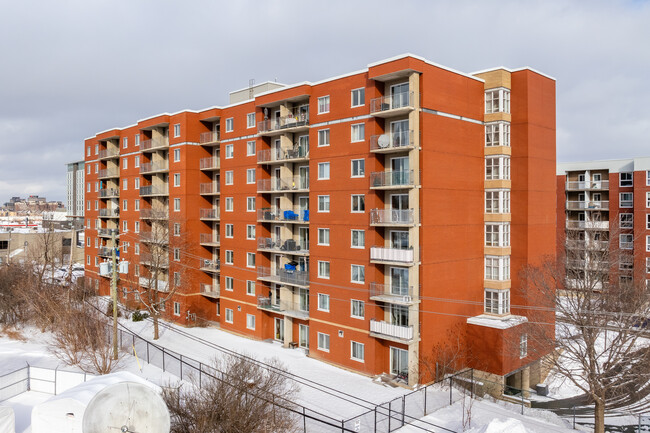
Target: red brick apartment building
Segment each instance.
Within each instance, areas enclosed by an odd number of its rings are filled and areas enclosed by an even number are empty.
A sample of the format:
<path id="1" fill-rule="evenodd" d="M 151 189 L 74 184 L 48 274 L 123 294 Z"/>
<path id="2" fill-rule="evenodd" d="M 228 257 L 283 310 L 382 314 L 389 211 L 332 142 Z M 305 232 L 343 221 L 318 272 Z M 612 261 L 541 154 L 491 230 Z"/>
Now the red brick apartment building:
<path id="1" fill-rule="evenodd" d="M 557 202 L 558 256 L 567 253 L 567 266 L 579 272 L 573 274 L 579 276 L 581 271 L 590 272 L 590 255 L 597 254 L 602 249 L 608 250 L 619 263 L 619 269 L 615 269 L 609 274 L 610 280 L 617 277 L 623 280 L 643 279 L 647 281 L 647 274 L 650 267 L 650 157 L 628 159 L 579 162 L 558 164 L 557 173 L 558 204 Z"/>
<path id="2" fill-rule="evenodd" d="M 420 368 L 436 347 L 455 346 L 461 340 L 464 353 L 473 353 L 462 362 L 500 380 L 535 380 L 539 358 L 528 351 L 525 331 L 526 301 L 516 290 L 520 268 L 555 252 L 555 80 L 529 68 L 513 70 L 498 68 L 471 74 L 461 73 L 410 54 L 370 64 L 365 69 L 318 82 L 289 85 L 267 83 L 231 93 L 229 106 L 153 116 L 131 126 L 104 131 L 85 141 L 87 273 L 102 294 L 109 294 L 109 275 L 100 273 L 100 263 L 110 256 L 110 229 L 120 229 L 121 258 L 130 261 L 130 273 L 119 280 L 121 298 L 133 302 L 132 285 L 149 286 L 154 270 L 161 289 L 179 286 L 165 312 L 166 317 L 184 325 L 204 320 L 218 322 L 222 329 L 254 338 L 281 340 L 286 347 L 308 348 L 309 356 L 369 375 L 389 373 L 413 385 L 430 379 Z M 168 226 L 164 261 L 155 261 L 147 251 L 147 244 Z"/>

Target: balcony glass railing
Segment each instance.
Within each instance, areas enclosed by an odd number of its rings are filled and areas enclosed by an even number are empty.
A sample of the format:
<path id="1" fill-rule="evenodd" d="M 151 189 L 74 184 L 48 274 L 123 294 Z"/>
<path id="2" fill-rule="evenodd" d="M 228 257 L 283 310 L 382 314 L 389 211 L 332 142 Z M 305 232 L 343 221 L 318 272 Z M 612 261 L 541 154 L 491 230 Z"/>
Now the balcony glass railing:
<path id="1" fill-rule="evenodd" d="M 167 209 L 142 209 L 141 208 L 140 213 L 141 218 L 146 219 L 167 219 L 169 215 Z"/>
<path id="2" fill-rule="evenodd" d="M 112 236 L 112 232 L 114 231 L 117 237 L 119 234 L 119 233 L 118 229 L 104 228 L 99 228 L 98 231 L 98 235 L 101 237 L 108 237 Z"/>
<path id="3" fill-rule="evenodd" d="M 119 156 L 119 150 L 115 148 L 111 148 L 113 149 L 104 149 L 99 151 L 99 159 L 111 158 Z"/>
<path id="4" fill-rule="evenodd" d="M 308 317 L 309 313 L 309 308 L 308 297 L 306 298 L 307 302 L 297 302 L 281 300 L 275 300 L 270 297 L 263 297 L 259 296 L 257 300 L 257 308 L 278 312 L 283 312 L 289 314 Z"/>
<path id="5" fill-rule="evenodd" d="M 396 187 L 403 187 L 414 186 L 414 170 L 405 170 L 401 171 L 390 171 L 372 172 L 370 175 L 370 187 L 373 188 Z"/>
<path id="6" fill-rule="evenodd" d="M 297 110 L 290 114 L 276 119 L 268 119 L 258 122 L 258 133 L 262 134 L 278 130 L 309 126 L 309 112 L 305 110 Z"/>
<path id="7" fill-rule="evenodd" d="M 370 212 L 370 221 L 371 225 L 409 225 L 414 223 L 414 209 L 408 209 L 403 210 L 393 209 L 372 209 Z"/>
<path id="8" fill-rule="evenodd" d="M 403 108 L 413 108 L 413 92 L 402 92 L 377 98 L 371 99 L 370 104 L 370 112 L 375 113 L 392 110 Z"/>
<path id="9" fill-rule="evenodd" d="M 383 321 L 379 321 L 372 319 L 370 321 L 370 332 L 377 334 L 379 334 L 398 339 L 407 340 L 413 340 L 413 326 L 404 326 L 396 325 Z"/>
<path id="10" fill-rule="evenodd" d="M 609 181 L 566 181 L 566 190 L 609 190 Z"/>
<path id="11" fill-rule="evenodd" d="M 273 149 L 262 149 L 257 152 L 258 159 L 258 163 L 282 162 L 289 160 L 305 159 L 309 157 L 309 148 L 305 145 L 297 145 L 290 149 L 283 149 L 279 148 Z"/>
<path id="12" fill-rule="evenodd" d="M 258 192 L 282 192 L 301 191 L 305 191 L 309 189 L 309 182 L 308 177 L 295 176 L 293 177 L 270 179 L 259 179 L 257 183 L 257 188 Z"/>
<path id="13" fill-rule="evenodd" d="M 609 201 L 566 201 L 566 208 L 570 210 L 604 210 L 608 209 L 609 205 Z"/>
<path id="14" fill-rule="evenodd" d="M 206 271 L 215 272 L 219 272 L 220 270 L 220 262 L 219 260 L 215 260 L 201 259 L 200 262 L 200 266 L 201 270 Z"/>
<path id="15" fill-rule="evenodd" d="M 106 208 L 102 209 L 99 210 L 99 216 L 102 217 L 119 217 L 119 209 L 118 207 L 110 209 Z"/>
<path id="16" fill-rule="evenodd" d="M 200 219 L 203 219 L 216 220 L 220 219 L 220 209 L 208 208 L 206 209 L 200 209 Z"/>
<path id="17" fill-rule="evenodd" d="M 202 283 L 200 286 L 200 293 L 208 296 L 219 296 L 220 294 L 220 285 L 216 284 L 206 284 Z"/>
<path id="18" fill-rule="evenodd" d="M 263 278 L 275 282 L 284 283 L 292 285 L 307 286 L 309 285 L 309 270 L 300 271 L 302 270 L 278 269 L 273 269 L 266 267 L 259 266 L 257 269 L 257 274 L 258 278 Z"/>
<path id="19" fill-rule="evenodd" d="M 303 223 L 309 221 L 309 210 L 297 207 L 293 209 L 263 208 L 258 210 L 258 220 L 272 222 L 290 222 Z"/>
<path id="20" fill-rule="evenodd" d="M 297 241 L 293 239 L 288 239 L 286 240 L 273 238 L 261 237 L 258 240 L 258 249 L 267 250 L 271 250 L 281 252 L 287 252 L 308 253 L 309 249 L 309 241 Z"/>
<path id="21" fill-rule="evenodd" d="M 607 230 L 609 227 L 609 221 L 576 221 L 570 220 L 566 222 L 566 227 L 569 229 L 588 229 Z"/>
<path id="22" fill-rule="evenodd" d="M 404 150 L 413 146 L 414 145 L 413 134 L 413 130 L 407 130 L 396 132 L 370 136 L 370 151 L 397 151 Z"/>
<path id="23" fill-rule="evenodd" d="M 169 289 L 169 285 L 168 281 L 164 281 L 159 279 L 158 280 L 151 278 L 144 277 L 140 277 L 139 282 L 140 286 L 156 290 L 163 292 L 167 292 Z"/>
<path id="24" fill-rule="evenodd" d="M 413 287 L 404 285 L 392 284 L 386 284 L 371 282 L 370 285 L 370 297 L 379 297 L 393 299 L 396 301 L 405 302 L 411 302 L 413 299 Z"/>

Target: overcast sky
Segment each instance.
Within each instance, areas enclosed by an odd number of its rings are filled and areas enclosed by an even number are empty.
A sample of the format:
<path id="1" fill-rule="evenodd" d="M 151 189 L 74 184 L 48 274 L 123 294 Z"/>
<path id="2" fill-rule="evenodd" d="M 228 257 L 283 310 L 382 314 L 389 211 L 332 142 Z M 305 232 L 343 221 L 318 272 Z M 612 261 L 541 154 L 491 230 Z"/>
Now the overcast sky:
<path id="1" fill-rule="evenodd" d="M 368 63 L 409 52 L 462 71 L 471 72 L 501 65 L 514 68 L 528 65 L 557 78 L 557 161 L 650 156 L 650 1 L 614 1 L 522 0 L 430 1 L 384 0 L 257 1 L 77 0 L 0 0 L 0 204 L 15 195 L 39 194 L 55 200 L 65 200 L 65 163 L 83 158 L 83 139 L 108 128 L 126 126 L 153 114 L 227 104 L 229 91 L 246 87 L 252 77 L 258 82 L 275 79 L 288 84 L 300 81 L 315 81 L 366 67 Z"/>

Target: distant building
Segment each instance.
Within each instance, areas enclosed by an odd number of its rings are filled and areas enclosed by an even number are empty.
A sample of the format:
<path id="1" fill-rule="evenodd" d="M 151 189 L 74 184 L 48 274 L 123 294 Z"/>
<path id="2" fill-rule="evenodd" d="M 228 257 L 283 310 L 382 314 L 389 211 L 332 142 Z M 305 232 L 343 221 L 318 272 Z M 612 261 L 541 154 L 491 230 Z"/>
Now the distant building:
<path id="1" fill-rule="evenodd" d="M 84 214 L 84 173 L 85 161 L 75 161 L 67 164 L 67 198 L 66 202 L 67 216 L 73 219 L 79 219 L 83 220 Z"/>

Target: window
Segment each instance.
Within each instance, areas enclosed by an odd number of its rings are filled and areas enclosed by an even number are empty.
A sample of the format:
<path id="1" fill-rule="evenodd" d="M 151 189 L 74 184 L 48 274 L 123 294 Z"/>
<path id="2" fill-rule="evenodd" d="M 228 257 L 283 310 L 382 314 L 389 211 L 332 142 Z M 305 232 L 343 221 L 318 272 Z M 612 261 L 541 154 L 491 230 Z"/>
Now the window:
<path id="1" fill-rule="evenodd" d="M 225 237 L 228 238 L 233 238 L 234 232 L 234 228 L 233 224 L 228 223 L 226 224 L 225 225 Z"/>
<path id="2" fill-rule="evenodd" d="M 251 128 L 255 127 L 255 113 L 248 113 L 247 116 L 247 128 Z"/>
<path id="3" fill-rule="evenodd" d="M 327 334 L 325 334 L 318 332 L 318 349 L 324 351 L 329 352 L 330 346 L 330 336 Z"/>
<path id="4" fill-rule="evenodd" d="M 255 268 L 255 253 L 248 252 L 247 255 L 247 267 L 251 268 Z"/>
<path id="5" fill-rule="evenodd" d="M 505 247 L 510 246 L 510 222 L 505 222 L 503 223 L 485 223 L 485 246 L 494 247 Z"/>
<path id="6" fill-rule="evenodd" d="M 173 314 L 176 316 L 180 316 L 181 309 L 180 308 L 180 303 L 178 302 L 174 302 L 173 305 Z"/>
<path id="7" fill-rule="evenodd" d="M 510 190 L 485 190 L 485 213 L 510 213 Z"/>
<path id="8" fill-rule="evenodd" d="M 351 195 L 351 212 L 356 213 L 365 212 L 365 196 L 363 195 Z"/>
<path id="9" fill-rule="evenodd" d="M 255 202 L 255 197 L 247 197 L 247 212 L 254 212 L 256 207 Z"/>
<path id="10" fill-rule="evenodd" d="M 520 358 L 523 358 L 527 356 L 527 347 L 528 349 L 527 340 L 527 334 L 522 334 L 520 337 Z"/>
<path id="11" fill-rule="evenodd" d="M 135 221 L 134 224 L 134 231 L 135 233 L 139 233 L 140 231 L 140 223 L 139 221 Z"/>
<path id="12" fill-rule="evenodd" d="M 318 198 L 318 212 L 329 212 L 330 208 L 330 196 L 328 195 L 319 195 Z"/>
<path id="13" fill-rule="evenodd" d="M 320 278 L 329 279 L 330 275 L 330 262 L 324 261 L 318 261 L 318 277 Z"/>
<path id="14" fill-rule="evenodd" d="M 255 296 L 255 281 L 247 280 L 246 283 L 246 291 L 247 295 Z"/>
<path id="15" fill-rule="evenodd" d="M 330 163 L 328 162 L 321 162 L 323 163 L 318 163 L 318 180 L 326 180 L 330 179 Z"/>
<path id="16" fill-rule="evenodd" d="M 650 230 L 650 214 L 646 214 L 646 229 L 649 230 Z"/>
<path id="17" fill-rule="evenodd" d="M 231 170 L 227 170 L 229 171 L 225 171 L 225 185 L 233 185 L 234 181 L 234 172 Z"/>
<path id="18" fill-rule="evenodd" d="M 173 251 L 173 256 L 175 261 L 180 261 L 180 248 L 174 248 Z"/>
<path id="19" fill-rule="evenodd" d="M 325 294 L 320 294 L 319 292 L 318 297 L 318 310 L 323 311 L 329 312 L 330 307 L 329 300 L 329 295 Z"/>
<path id="20" fill-rule="evenodd" d="M 231 265 L 234 263 L 234 255 L 232 250 L 226 250 L 225 253 L 225 263 Z"/>
<path id="21" fill-rule="evenodd" d="M 128 188 L 128 179 L 123 179 L 122 184 L 123 182 L 123 190 L 127 190 Z"/>
<path id="22" fill-rule="evenodd" d="M 359 89 L 355 89 L 351 91 L 351 106 L 354 107 L 363 106 L 365 103 L 365 91 L 364 87 Z"/>
<path id="23" fill-rule="evenodd" d="M 179 272 L 174 272 L 174 284 L 177 288 L 178 287 L 181 285 L 181 277 Z"/>
<path id="24" fill-rule="evenodd" d="M 619 186 L 622 187 L 629 187 L 633 186 L 633 173 L 629 172 L 623 172 L 619 174 Z"/>
<path id="25" fill-rule="evenodd" d="M 246 175 L 247 173 L 247 179 L 246 183 L 249 184 L 254 184 L 256 179 L 256 170 L 253 168 L 249 168 L 251 169 L 247 169 Z"/>
<path id="26" fill-rule="evenodd" d="M 353 230 L 355 229 L 351 230 L 351 248 L 364 248 L 365 246 L 365 231 L 363 230 Z"/>
<path id="27" fill-rule="evenodd" d="M 87 148 L 87 156 L 90 156 L 91 154 L 91 148 L 89 145 Z M 88 168 L 88 173 L 90 173 L 89 166 Z"/>
<path id="28" fill-rule="evenodd" d="M 174 179 L 174 187 L 179 187 L 181 182 L 180 181 L 180 173 L 174 173 L 173 177 Z"/>
<path id="29" fill-rule="evenodd" d="M 180 137 L 181 127 L 181 125 L 179 124 L 174 124 L 173 130 L 174 132 L 174 137 Z"/>
<path id="30" fill-rule="evenodd" d="M 86 240 L 86 245 L 87 247 L 91 247 L 91 237 L 88 237 Z M 1 249 L 6 249 L 7 247 L 3 248 L 0 248 Z"/>
<path id="31" fill-rule="evenodd" d="M 140 186 L 140 179 L 136 177 L 134 180 L 134 188 L 137 190 L 139 190 Z"/>
<path id="32" fill-rule="evenodd" d="M 134 158 L 134 166 L 135 168 L 139 168 L 140 166 L 140 158 L 137 154 Z"/>
<path id="33" fill-rule="evenodd" d="M 299 347 L 304 348 L 309 348 L 309 326 L 301 324 L 299 324 Z"/>
<path id="34" fill-rule="evenodd" d="M 180 162 L 181 158 L 181 150 L 179 149 L 174 149 L 174 162 Z"/>
<path id="35" fill-rule="evenodd" d="M 485 296 L 484 309 L 485 313 L 492 314 L 508 314 L 510 311 L 510 303 L 509 290 L 503 290 L 485 289 Z"/>
<path id="36" fill-rule="evenodd" d="M 180 223 L 174 223 L 174 231 L 173 229 L 174 236 L 180 236 L 181 231 L 181 227 Z"/>
<path id="37" fill-rule="evenodd" d="M 318 114 L 327 113 L 330 111 L 330 97 L 328 96 L 318 97 Z"/>
<path id="38" fill-rule="evenodd" d="M 351 282 L 356 283 L 361 283 L 361 284 L 365 282 L 365 270 L 364 266 L 360 265 L 351 265 Z"/>
<path id="39" fill-rule="evenodd" d="M 319 228 L 318 231 L 318 245 L 322 245 L 329 246 L 330 238 L 330 229 L 328 228 Z"/>
<path id="40" fill-rule="evenodd" d="M 255 330 L 255 319 L 256 319 L 255 315 L 249 314 L 247 314 L 246 319 L 246 328 L 248 329 Z"/>
<path id="41" fill-rule="evenodd" d="M 91 192 L 91 184 L 89 181 L 87 184 L 87 192 Z M 95 183 L 95 184 L 97 188 L 97 183 Z"/>
<path id="42" fill-rule="evenodd" d="M 137 134 L 134 136 L 135 142 L 135 146 L 139 146 L 140 144 L 140 136 L 141 135 Z"/>
<path id="43" fill-rule="evenodd" d="M 94 151 L 95 155 L 99 154 L 99 145 L 97 144 L 95 144 L 95 147 Z"/>
<path id="44" fill-rule="evenodd" d="M 234 156 L 234 149 L 233 144 L 227 144 L 225 147 L 225 158 L 228 159 L 232 159 Z"/>
<path id="45" fill-rule="evenodd" d="M 633 235 L 631 234 L 620 234 L 619 237 L 619 248 L 622 249 L 632 249 L 633 247 Z"/>
<path id="46" fill-rule="evenodd" d="M 225 285 L 225 289 L 228 291 L 233 291 L 234 281 L 233 277 L 225 277 L 224 280 Z"/>
<path id="47" fill-rule="evenodd" d="M 256 236 L 256 226 L 254 225 L 247 225 L 247 239 L 250 240 L 255 240 Z"/>
<path id="48" fill-rule="evenodd" d="M 134 209 L 135 211 L 139 211 L 140 209 L 140 201 L 139 199 L 135 199 L 134 202 Z"/>
<path id="49" fill-rule="evenodd" d="M 179 198 L 175 198 L 174 201 L 174 211 L 180 211 L 181 207 L 181 199 Z"/>
<path id="50" fill-rule="evenodd" d="M 253 141 L 247 141 L 247 156 L 254 156 L 256 153 L 256 143 L 253 139 Z"/>
<path id="51" fill-rule="evenodd" d="M 364 301 L 356 300 L 351 300 L 351 317 L 355 318 L 362 319 L 365 317 L 365 305 Z"/>
<path id="52" fill-rule="evenodd" d="M 620 203 L 620 207 L 623 208 L 629 208 L 633 207 L 633 193 L 629 192 L 624 192 L 626 193 L 619 193 Z"/>
<path id="53" fill-rule="evenodd" d="M 95 200 L 95 210 L 98 210 L 99 209 L 98 200 Z M 119 211 L 119 205 L 118 205 L 115 210 L 118 211 Z"/>
<path id="54" fill-rule="evenodd" d="M 363 124 L 353 124 L 355 125 L 351 125 L 351 140 L 352 142 L 356 142 L 363 141 L 365 138 L 365 125 Z"/>
<path id="55" fill-rule="evenodd" d="M 95 173 L 98 173 L 99 169 L 98 163 L 96 163 L 95 166 Z"/>
<path id="56" fill-rule="evenodd" d="M 631 213 L 621 213 L 619 216 L 619 227 L 622 229 L 629 229 L 633 228 L 633 216 L 635 216 Z"/>
<path id="57" fill-rule="evenodd" d="M 646 236 L 646 251 L 649 251 L 650 253 L 650 236 Z"/>
<path id="58" fill-rule="evenodd" d="M 650 257 L 647 257 L 646 260 L 646 273 L 650 273 Z"/>
<path id="59" fill-rule="evenodd" d="M 322 147 L 331 145 L 330 144 L 330 130 L 328 129 L 323 129 L 318 131 L 318 147 Z"/>
<path id="60" fill-rule="evenodd" d="M 226 197 L 225 200 L 225 211 L 230 212 L 232 212 L 234 207 L 233 202 L 233 197 Z"/>
<path id="61" fill-rule="evenodd" d="M 485 162 L 485 180 L 510 180 L 510 156 L 499 155 L 497 156 L 490 156 L 486 157 Z"/>
<path id="62" fill-rule="evenodd" d="M 650 192 L 646 192 L 646 208 L 650 208 Z"/>
<path id="63" fill-rule="evenodd" d="M 504 281 L 510 279 L 510 256 L 493 256 L 485 255 L 485 279 L 490 280 L 495 280 Z"/>
<path id="64" fill-rule="evenodd" d="M 139 243 L 135 243 L 134 246 L 134 251 L 135 255 L 139 255 L 140 253 L 140 247 Z"/>
<path id="65" fill-rule="evenodd" d="M 126 149 L 128 146 L 128 137 L 123 137 L 122 140 L 123 144 L 123 148 Z"/>
<path id="66" fill-rule="evenodd" d="M 363 159 L 359 159 L 355 160 L 351 160 L 351 177 L 355 178 L 356 177 L 364 177 L 365 175 L 365 160 Z"/>
<path id="67" fill-rule="evenodd" d="M 128 157 L 127 159 L 126 157 L 122 159 L 122 167 L 123 169 L 127 169 L 128 167 Z"/>
<path id="68" fill-rule="evenodd" d="M 123 211 L 127 211 L 128 209 L 128 201 L 129 200 L 125 199 L 123 201 Z"/>
<path id="69" fill-rule="evenodd" d="M 351 359 L 357 361 L 363 362 L 364 360 L 364 344 L 353 341 L 351 341 Z"/>
<path id="70" fill-rule="evenodd" d="M 489 114 L 490 113 L 494 113 L 501 112 L 510 113 L 510 90 L 503 88 L 493 89 L 485 92 L 485 112 Z"/>
<path id="71" fill-rule="evenodd" d="M 227 118 L 225 123 L 226 131 L 227 132 L 232 132 L 234 129 L 234 120 L 231 116 L 231 118 Z"/>
<path id="72" fill-rule="evenodd" d="M 232 324 L 233 322 L 233 310 L 228 308 L 226 308 L 225 311 L 225 322 L 228 323 Z"/>
<path id="73" fill-rule="evenodd" d="M 129 221 L 125 220 L 123 222 L 123 232 L 126 233 L 128 232 L 128 222 Z"/>

